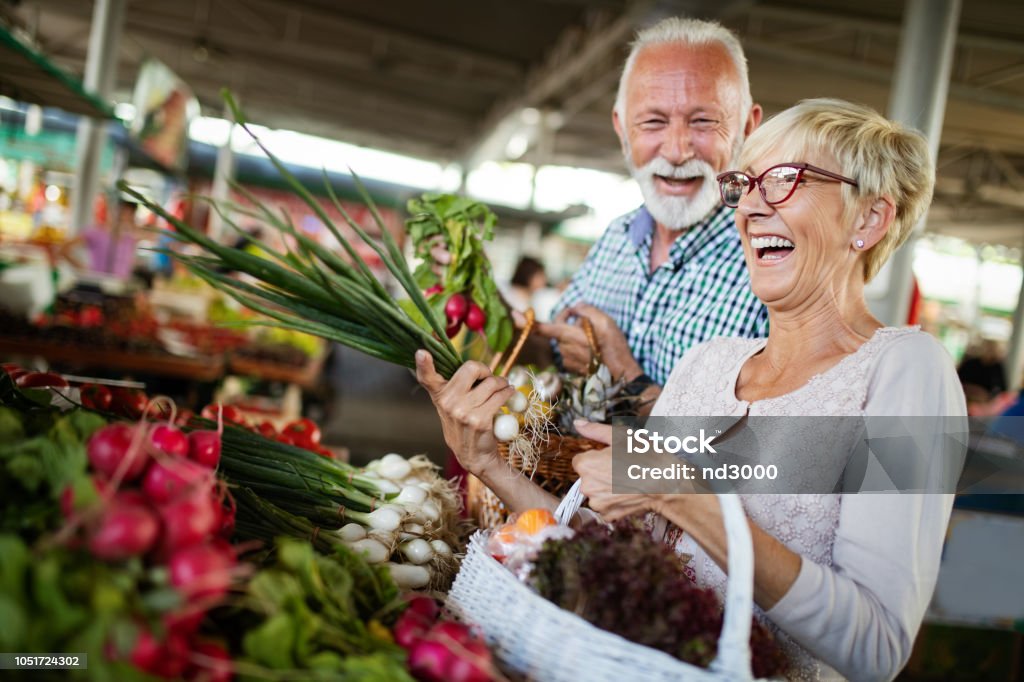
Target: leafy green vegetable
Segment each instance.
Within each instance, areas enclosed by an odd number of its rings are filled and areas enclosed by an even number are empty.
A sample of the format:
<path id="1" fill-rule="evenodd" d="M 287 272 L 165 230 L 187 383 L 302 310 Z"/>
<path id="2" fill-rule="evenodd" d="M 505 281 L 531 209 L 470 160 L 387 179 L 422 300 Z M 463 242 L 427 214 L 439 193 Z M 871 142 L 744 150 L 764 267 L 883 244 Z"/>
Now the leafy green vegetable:
<path id="1" fill-rule="evenodd" d="M 640 644 L 661 650 L 689 663 L 707 667 L 715 657 L 722 620 L 722 613 L 714 591 L 694 585 L 683 572 L 678 556 L 667 546 L 654 540 L 638 520 L 619 521 L 611 531 L 599 523 L 586 524 L 572 539 L 547 541 L 538 554 L 531 580 L 538 593 L 562 608 L 573 612 L 594 625 Z M 786 661 L 770 633 L 755 620 L 751 632 L 752 665 L 755 678 L 773 677 L 786 671 Z"/>
<path id="2" fill-rule="evenodd" d="M 243 649 L 249 661 L 278 671 L 298 669 L 310 671 L 309 680 L 409 680 L 404 664 L 404 652 L 389 639 L 380 635 L 374 624 L 400 606 L 397 589 L 384 570 L 371 566 L 345 546 L 339 547 L 329 556 L 316 553 L 310 543 L 283 537 L 277 541 L 276 563 L 254 575 L 247 589 L 246 608 L 263 619 L 243 637 Z"/>
<path id="3" fill-rule="evenodd" d="M 497 218 L 485 205 L 467 198 L 446 194 L 425 194 L 408 202 L 408 210 L 411 216 L 405 224 L 413 242 L 416 256 L 424 259 L 414 273 L 415 282 L 424 290 L 439 284 L 444 288 L 440 293 L 432 295 L 428 300 L 438 320 L 445 322 L 444 306 L 453 294 L 467 294 L 484 311 L 486 318 L 484 333 L 488 346 L 495 352 L 503 351 L 511 342 L 514 332 L 512 320 L 493 280 L 490 263 L 483 249 L 483 243 L 492 239 Z M 452 257 L 443 278 L 438 278 L 431 268 L 430 250 L 437 240 L 441 240 Z"/>

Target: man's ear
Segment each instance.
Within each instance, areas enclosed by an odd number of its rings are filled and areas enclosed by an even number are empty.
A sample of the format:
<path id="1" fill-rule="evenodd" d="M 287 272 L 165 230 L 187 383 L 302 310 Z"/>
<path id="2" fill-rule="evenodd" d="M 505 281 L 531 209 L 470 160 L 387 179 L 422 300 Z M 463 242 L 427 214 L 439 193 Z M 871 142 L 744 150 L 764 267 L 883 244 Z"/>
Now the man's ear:
<path id="1" fill-rule="evenodd" d="M 620 147 L 624 155 L 626 152 L 626 147 L 625 143 L 623 123 L 620 119 L 618 110 L 613 107 L 612 116 L 613 127 L 620 141 Z"/>
<path id="2" fill-rule="evenodd" d="M 744 132 L 744 138 L 748 137 L 761 123 L 763 116 L 763 109 L 759 104 L 755 103 L 752 106 L 745 123 Z"/>
<path id="3" fill-rule="evenodd" d="M 854 236 L 855 241 L 863 241 L 864 245 L 861 250 L 869 249 L 882 240 L 889 230 L 894 220 L 896 211 L 895 205 L 891 197 L 883 196 L 874 200 L 862 210 Z"/>

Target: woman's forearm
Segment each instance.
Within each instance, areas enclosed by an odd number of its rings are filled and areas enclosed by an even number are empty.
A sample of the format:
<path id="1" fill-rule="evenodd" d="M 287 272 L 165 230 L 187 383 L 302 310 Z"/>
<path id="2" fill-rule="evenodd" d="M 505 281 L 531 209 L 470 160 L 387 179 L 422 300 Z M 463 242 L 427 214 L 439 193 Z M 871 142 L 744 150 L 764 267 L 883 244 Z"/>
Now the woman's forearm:
<path id="1" fill-rule="evenodd" d="M 491 489 L 502 502 L 511 512 L 518 513 L 534 508 L 546 508 L 553 512 L 561 501 L 553 495 L 545 491 L 526 477 L 522 472 L 514 469 L 497 455 L 483 469 L 475 473 L 487 487 Z"/>
<path id="2" fill-rule="evenodd" d="M 708 494 L 669 495 L 656 511 L 687 532 L 723 570 L 727 572 L 728 545 L 720 506 L 716 497 Z M 786 594 L 796 580 L 801 568 L 801 557 L 748 519 L 751 535 L 754 559 L 754 600 L 762 609 L 768 610 Z"/>

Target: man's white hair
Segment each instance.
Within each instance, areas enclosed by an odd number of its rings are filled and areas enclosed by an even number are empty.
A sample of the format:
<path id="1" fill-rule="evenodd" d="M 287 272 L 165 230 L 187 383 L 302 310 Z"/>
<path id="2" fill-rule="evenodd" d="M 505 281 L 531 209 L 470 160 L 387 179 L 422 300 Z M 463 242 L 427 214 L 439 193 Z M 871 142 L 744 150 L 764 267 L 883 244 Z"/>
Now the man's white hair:
<path id="1" fill-rule="evenodd" d="M 655 45 L 676 44 L 697 47 L 720 45 L 724 48 L 734 64 L 739 78 L 741 107 L 739 113 L 741 121 L 745 120 L 752 107 L 752 97 L 750 92 L 748 70 L 746 58 L 738 38 L 728 29 L 716 22 L 689 18 L 670 17 L 638 32 L 632 45 L 631 51 L 626 61 L 620 78 L 615 106 L 615 111 L 621 121 L 625 122 L 625 115 L 627 83 L 639 54 L 644 49 Z"/>

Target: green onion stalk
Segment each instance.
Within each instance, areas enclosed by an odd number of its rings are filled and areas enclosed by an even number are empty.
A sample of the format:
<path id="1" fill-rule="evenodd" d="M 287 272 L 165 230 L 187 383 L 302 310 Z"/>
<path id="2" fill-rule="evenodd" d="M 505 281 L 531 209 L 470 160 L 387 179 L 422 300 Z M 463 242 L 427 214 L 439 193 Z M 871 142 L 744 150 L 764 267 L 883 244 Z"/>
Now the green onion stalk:
<path id="1" fill-rule="evenodd" d="M 171 214 L 121 181 L 119 187 L 175 227 L 164 234 L 182 244 L 200 246 L 202 255 L 190 255 L 171 249 L 156 249 L 181 263 L 194 275 L 249 308 L 270 318 L 246 324 L 285 328 L 322 337 L 391 363 L 414 369 L 416 350 L 425 349 L 432 354 L 438 373 L 449 379 L 462 362 L 446 334 L 444 324 L 428 303 L 361 179 L 352 171 L 358 193 L 368 207 L 382 238 L 383 246 L 370 236 L 345 210 L 324 174 L 324 185 L 331 202 L 357 236 L 375 252 L 412 302 L 408 312 L 394 299 L 306 187 L 266 147 L 247 125 L 244 115 L 227 91 L 222 93 L 236 121 L 263 150 L 291 189 L 319 218 L 344 250 L 347 259 L 329 250 L 297 229 L 285 212 L 278 216 L 237 183 L 233 187 L 255 205 L 253 209 L 233 207 L 236 212 L 260 219 L 295 242 L 283 254 L 257 241 L 261 255 L 249 253 L 217 242 Z M 227 225 L 238 232 L 243 232 L 221 206 L 211 203 Z M 224 274 L 227 270 L 246 274 L 256 282 L 251 284 Z"/>

